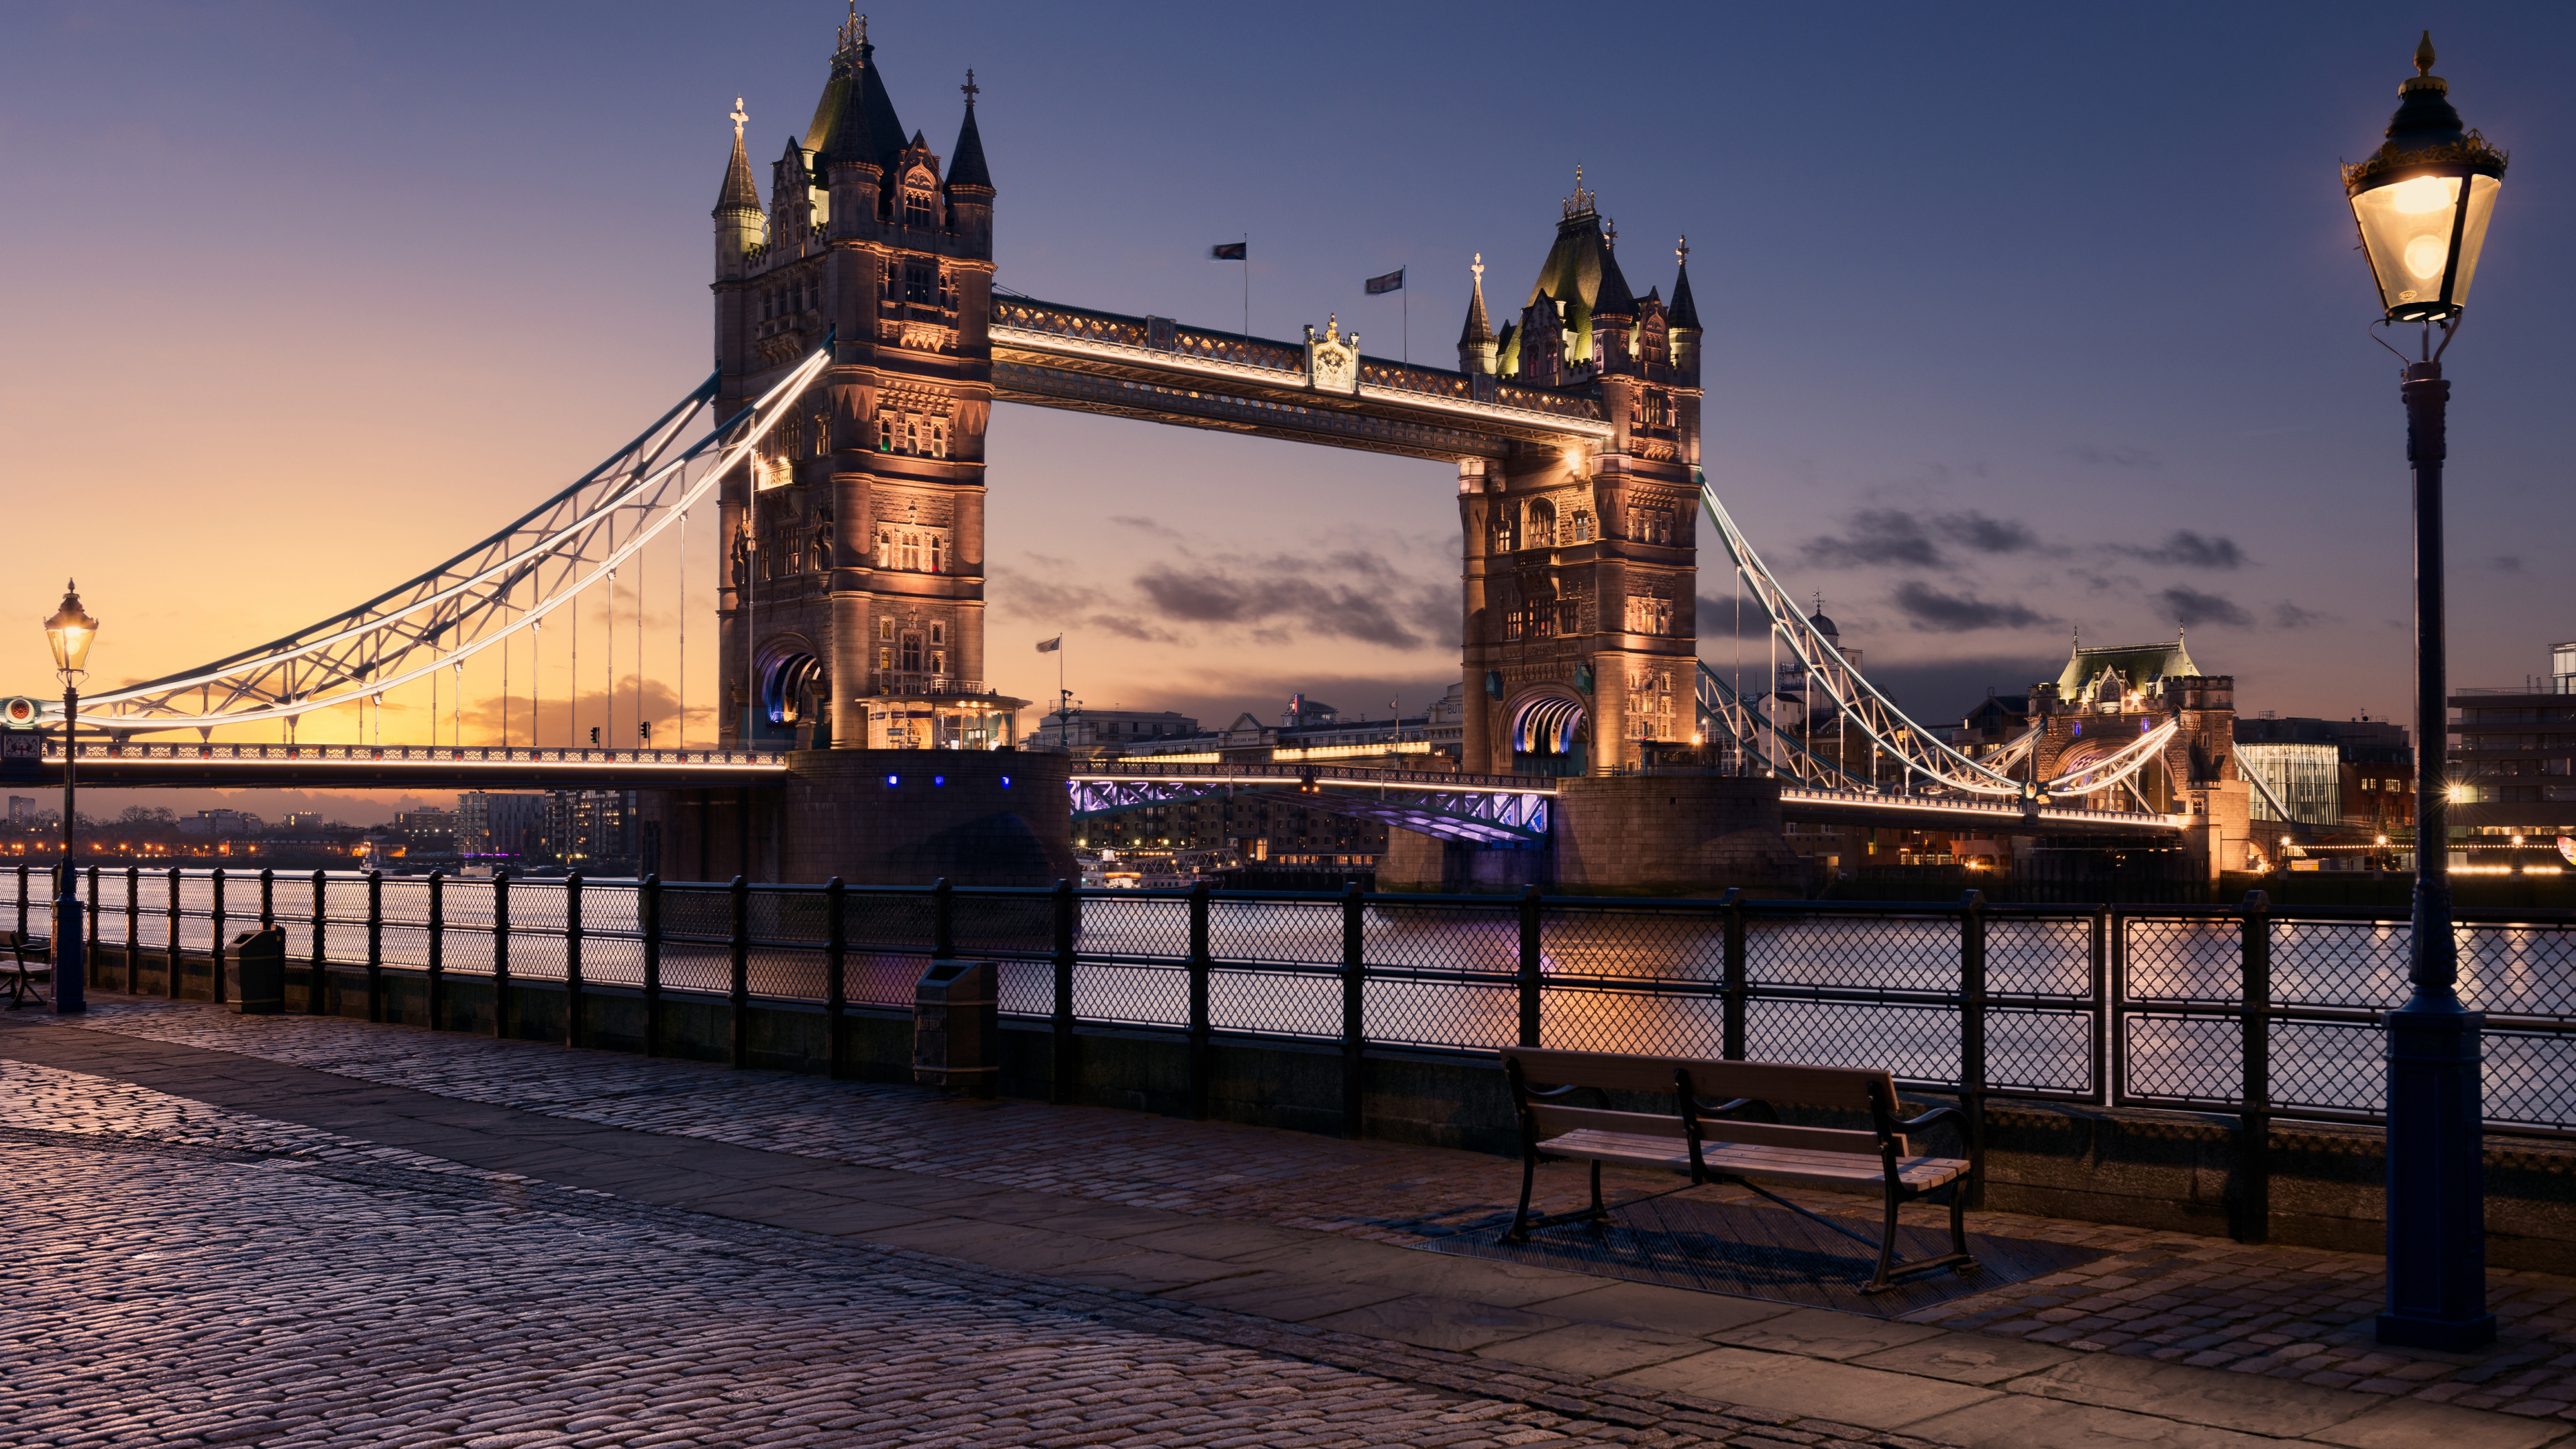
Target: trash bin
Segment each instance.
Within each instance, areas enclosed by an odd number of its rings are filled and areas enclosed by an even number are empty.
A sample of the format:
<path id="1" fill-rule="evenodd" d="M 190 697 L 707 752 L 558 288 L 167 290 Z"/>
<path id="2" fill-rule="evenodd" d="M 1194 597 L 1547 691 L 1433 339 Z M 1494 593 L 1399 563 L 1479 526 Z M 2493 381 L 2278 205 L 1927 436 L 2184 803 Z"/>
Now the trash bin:
<path id="1" fill-rule="evenodd" d="M 226 996 L 235 1014 L 281 1014 L 284 1009 L 285 928 L 273 926 L 236 934 L 225 952 Z"/>
<path id="2" fill-rule="evenodd" d="M 993 962 L 935 961 L 919 980 L 916 987 L 914 1072 L 917 1083 L 968 1092 L 983 1099 L 996 1096 L 998 1081 L 998 968 Z"/>

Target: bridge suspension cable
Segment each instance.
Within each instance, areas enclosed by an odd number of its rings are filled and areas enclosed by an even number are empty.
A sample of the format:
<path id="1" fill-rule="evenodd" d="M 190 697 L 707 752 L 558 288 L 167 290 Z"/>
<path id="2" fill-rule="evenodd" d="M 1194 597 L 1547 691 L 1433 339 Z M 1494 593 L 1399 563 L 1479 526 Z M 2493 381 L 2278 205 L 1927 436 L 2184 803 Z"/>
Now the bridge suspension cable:
<path id="1" fill-rule="evenodd" d="M 2085 794 L 2122 785 L 2158 756 L 2179 729 L 2171 719 L 2118 748 L 2086 759 L 2046 781 L 2017 780 L 2004 772 L 2035 748 L 2042 730 L 2038 722 L 1997 756 L 1977 761 L 1909 717 L 1865 678 L 1797 607 L 1793 597 L 1761 559 L 1716 496 L 1703 471 L 1699 477 L 1701 502 L 1745 587 L 1768 622 L 1772 638 L 1798 662 L 1811 696 L 1820 688 L 1851 727 L 1911 777 L 1917 776 L 1936 790 L 1991 797 L 2018 797 L 2030 801 L 2054 795 Z M 1750 708 L 1703 663 L 1698 671 L 1702 716 L 1775 773 L 1819 788 L 1876 790 L 1843 765 L 1822 759 L 1780 730 L 1768 711 Z"/>
<path id="2" fill-rule="evenodd" d="M 79 725 L 125 733 L 275 721 L 366 700 L 453 668 L 577 601 L 584 589 L 613 581 L 618 567 L 683 517 L 729 471 L 743 464 L 821 375 L 831 355 L 829 340 L 758 399 L 730 418 L 715 418 L 719 379 L 713 374 L 607 460 L 519 518 L 443 563 L 370 600 L 287 636 L 189 670 L 82 699 Z"/>

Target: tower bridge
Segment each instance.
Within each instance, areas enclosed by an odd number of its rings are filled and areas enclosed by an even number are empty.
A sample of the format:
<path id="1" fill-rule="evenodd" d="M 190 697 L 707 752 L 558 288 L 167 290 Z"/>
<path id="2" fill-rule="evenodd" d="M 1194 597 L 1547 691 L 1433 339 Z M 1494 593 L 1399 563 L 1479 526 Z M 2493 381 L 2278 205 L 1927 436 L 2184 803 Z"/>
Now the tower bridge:
<path id="1" fill-rule="evenodd" d="M 955 140 L 943 154 L 901 120 L 860 18 L 839 33 L 811 119 L 756 177 L 740 105 L 712 219 L 715 373 L 593 472 L 441 566 L 299 633 L 84 702 L 81 773 L 94 783 L 627 785 L 650 791 L 672 870 L 778 878 L 1018 880 L 1069 875 L 1071 820 L 1216 791 L 1265 791 L 1395 825 L 1388 870 L 1423 885 L 1494 879 L 1458 853 L 1506 846 L 1569 884 L 1680 883 L 1780 871 L 1782 818 L 1988 823 L 2023 834 L 2114 828 L 2186 839 L 2216 866 L 2244 790 L 2211 723 L 2232 711 L 2225 678 L 2174 675 L 2108 700 L 2138 715 L 2136 731 L 2078 742 L 2074 714 L 1974 756 L 1903 715 L 1796 605 L 1701 475 L 1701 338 L 1684 243 L 1673 248 L 1670 288 L 1634 292 L 1616 234 L 1578 174 L 1534 281 L 1516 311 L 1489 307 L 1478 254 L 1453 370 L 1368 357 L 1334 317 L 1290 342 L 1045 302 L 995 288 L 997 198 L 968 74 Z M 1089 766 L 1009 750 L 1022 701 L 987 686 L 985 521 L 992 494 L 984 443 L 997 401 L 1434 460 L 1451 470 L 1461 531 L 1463 755 L 1445 779 L 1339 767 L 1297 774 Z M 536 649 L 545 620 L 628 570 L 639 601 L 648 544 L 673 552 L 693 508 L 715 514 L 717 669 L 714 749 L 622 751 L 465 745 L 460 714 L 446 748 L 294 743 L 295 721 L 450 679 L 483 650 Z M 1695 657 L 1700 517 L 1776 643 L 1843 725 L 1831 750 L 1735 694 Z M 284 746 L 214 745 L 215 727 L 282 724 Z M 1894 790 L 1850 765 L 1854 745 L 1902 776 Z"/>

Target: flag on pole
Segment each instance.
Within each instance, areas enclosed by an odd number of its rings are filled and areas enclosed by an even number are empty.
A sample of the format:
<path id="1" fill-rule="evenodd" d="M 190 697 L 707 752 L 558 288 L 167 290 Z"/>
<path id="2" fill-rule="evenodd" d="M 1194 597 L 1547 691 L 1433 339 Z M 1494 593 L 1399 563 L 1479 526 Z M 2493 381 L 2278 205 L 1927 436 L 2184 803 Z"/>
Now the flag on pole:
<path id="1" fill-rule="evenodd" d="M 1377 295 L 1400 290 L 1404 288 L 1404 269 L 1400 267 L 1396 271 L 1366 280 L 1364 284 L 1366 293 L 1370 295 Z"/>
<path id="2" fill-rule="evenodd" d="M 1036 642 L 1036 652 L 1043 653 L 1060 651 L 1062 643 L 1062 634 L 1053 638 Z"/>
<path id="3" fill-rule="evenodd" d="M 1243 261 L 1248 260 L 1248 242 L 1238 242 L 1214 245 L 1211 252 L 1211 260 L 1232 260 Z"/>

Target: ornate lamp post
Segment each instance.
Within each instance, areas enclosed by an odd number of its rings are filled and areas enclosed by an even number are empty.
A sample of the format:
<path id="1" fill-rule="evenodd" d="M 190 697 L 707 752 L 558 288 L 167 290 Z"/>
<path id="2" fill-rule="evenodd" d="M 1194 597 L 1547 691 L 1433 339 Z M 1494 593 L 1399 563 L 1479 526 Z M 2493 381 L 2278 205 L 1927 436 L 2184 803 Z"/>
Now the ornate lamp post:
<path id="1" fill-rule="evenodd" d="M 74 583 L 69 582 L 60 608 L 44 625 L 64 689 L 63 849 L 52 936 L 54 1009 L 59 1015 L 85 1012 L 84 916 L 74 868 L 76 840 L 76 760 L 77 680 L 85 675 L 85 660 L 100 624 L 83 610 Z"/>
<path id="2" fill-rule="evenodd" d="M 2377 1321 L 2377 1339 L 2386 1344 L 2457 1351 L 2493 1340 L 2496 1322 L 2486 1308 L 2483 1252 L 2482 1014 L 2466 1011 L 2456 993 L 2457 964 L 2447 867 L 2446 706 L 2442 487 L 2448 383 L 2441 377 L 2440 357 L 2456 334 L 2507 159 L 2462 121 L 2447 99 L 2447 82 L 2430 74 L 2435 55 L 2427 32 L 2382 146 L 2362 163 L 2344 169 L 2344 181 L 2389 325 L 2416 324 L 2422 331 L 2418 359 L 2405 361 L 2402 384 L 2414 485 L 2416 661 L 2416 887 L 2412 906 L 2411 1000 L 2387 1017 L 2387 1309 Z"/>

